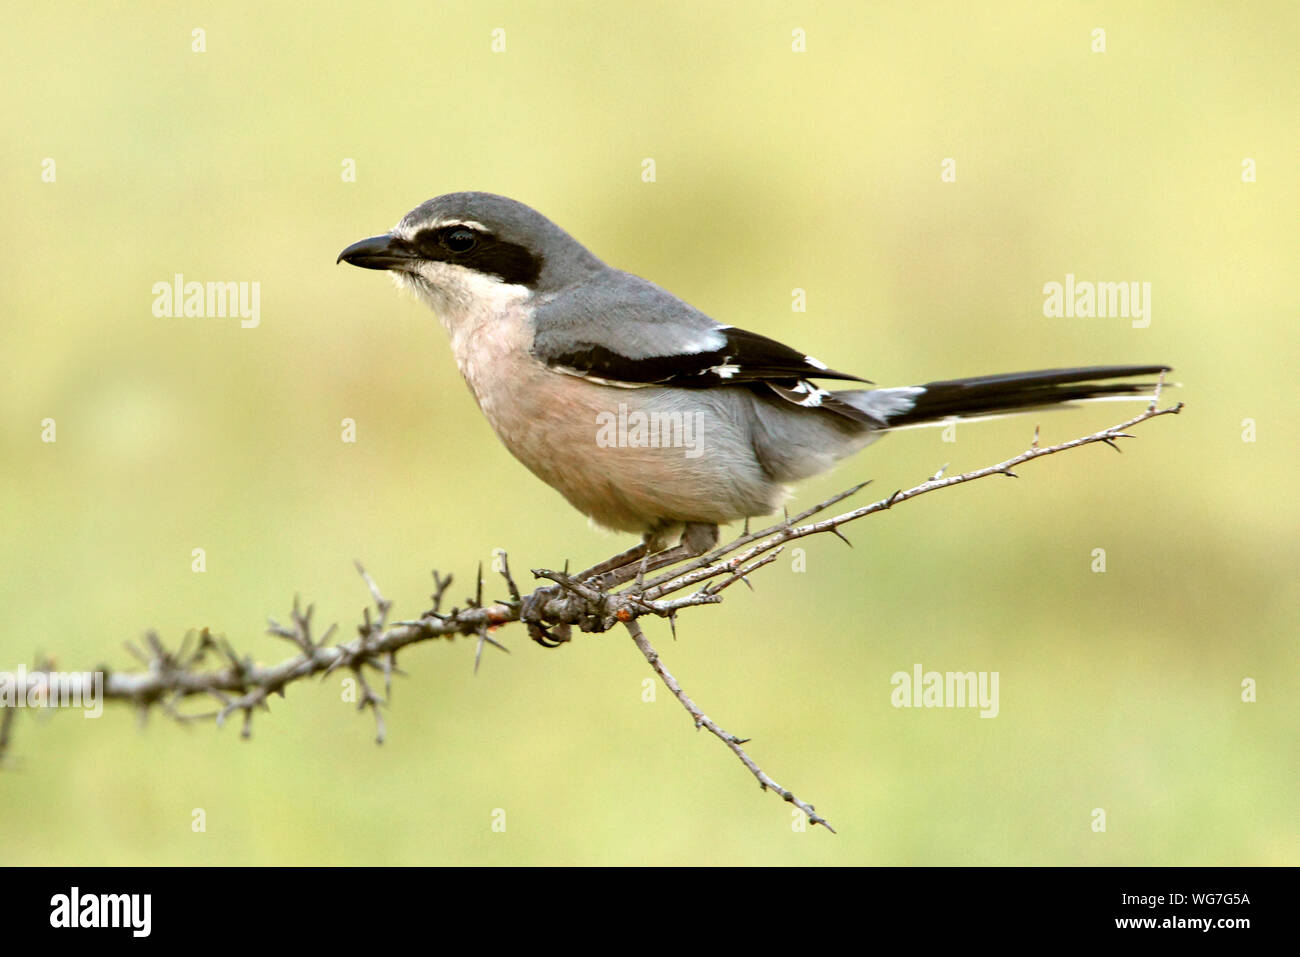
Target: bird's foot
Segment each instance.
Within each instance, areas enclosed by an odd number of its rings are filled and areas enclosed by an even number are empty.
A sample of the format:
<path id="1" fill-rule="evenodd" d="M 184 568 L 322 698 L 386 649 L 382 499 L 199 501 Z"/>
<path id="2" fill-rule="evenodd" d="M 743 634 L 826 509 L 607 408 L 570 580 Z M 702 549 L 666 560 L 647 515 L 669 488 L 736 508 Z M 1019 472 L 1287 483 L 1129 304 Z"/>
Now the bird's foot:
<path id="1" fill-rule="evenodd" d="M 571 626 L 563 621 L 548 628 L 544 616 L 547 604 L 561 595 L 562 589 L 557 585 L 540 588 L 522 598 L 520 605 L 520 620 L 526 625 L 530 638 L 544 647 L 555 648 L 571 640 Z"/>

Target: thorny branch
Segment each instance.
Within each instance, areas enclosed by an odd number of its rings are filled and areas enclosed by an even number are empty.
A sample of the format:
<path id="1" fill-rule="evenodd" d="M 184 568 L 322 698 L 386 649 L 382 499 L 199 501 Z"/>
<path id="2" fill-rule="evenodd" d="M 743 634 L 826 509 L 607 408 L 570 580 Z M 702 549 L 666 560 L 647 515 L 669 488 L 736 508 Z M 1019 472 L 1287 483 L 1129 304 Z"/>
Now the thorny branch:
<path id="1" fill-rule="evenodd" d="M 313 605 L 302 610 L 296 598 L 287 626 L 270 619 L 268 632 L 295 645 L 296 654 L 275 665 L 259 666 L 207 629 L 187 635 L 176 650 L 168 650 L 155 632 L 146 632 L 143 649 L 128 641 L 125 648 L 144 666 L 136 671 L 103 670 L 102 699 L 135 704 L 143 718 L 155 706 L 180 722 L 213 719 L 219 726 L 232 716 L 242 715 L 242 737 L 250 737 L 253 712 L 268 709 L 268 699 L 296 681 L 318 675 L 323 679 L 341 668 L 351 670 L 359 688 L 358 709 L 372 711 L 380 744 L 386 735 L 382 711 L 387 705 L 398 652 L 414 644 L 439 638 L 476 637 L 475 670 L 486 644 L 506 650 L 489 632 L 524 618 L 532 637 L 548 645 L 568 641 L 572 624 L 587 632 L 603 632 L 622 622 L 648 663 L 696 723 L 721 740 L 766 788 L 799 807 L 812 823 L 832 828 L 810 805 L 776 783 L 743 749 L 744 740 L 718 726 L 688 697 L 643 632 L 638 619 L 650 615 L 668 619 L 673 629 L 681 609 L 722 602 L 721 593 L 776 559 L 787 542 L 817 534 L 834 534 L 847 542 L 841 527 L 931 492 L 995 475 L 1017 477 L 1014 468 L 1039 458 L 1099 443 L 1119 450 L 1118 440 L 1133 437 L 1126 431 L 1150 419 L 1181 412 L 1184 403 L 1158 409 L 1159 389 L 1143 413 L 1099 432 L 1050 446 L 1040 446 L 1037 428 L 1030 448 L 1000 463 L 946 478 L 941 470 L 925 482 L 831 517 L 808 521 L 865 488 L 864 482 L 764 529 L 743 534 L 704 555 L 685 561 L 654 577 L 607 590 L 563 572 L 536 568 L 533 576 L 556 583 L 522 595 L 502 553 L 500 571 L 510 598 L 486 602 L 481 564 L 474 594 L 461 605 L 444 610 L 452 578 L 435 572 L 430 608 L 417 619 L 390 621 L 391 603 L 363 567 L 356 566 L 373 599 L 352 639 L 331 644 L 337 628 L 333 624 L 316 638 L 313 631 Z M 27 674 L 27 692 L 52 693 L 56 680 L 64 690 L 87 675 L 56 673 L 45 663 Z M 14 709 L 0 706 L 0 760 L 11 740 Z M 181 711 L 178 705 L 195 696 L 214 700 L 214 709 L 200 713 Z M 383 678 L 383 696 L 367 681 L 366 670 Z"/>

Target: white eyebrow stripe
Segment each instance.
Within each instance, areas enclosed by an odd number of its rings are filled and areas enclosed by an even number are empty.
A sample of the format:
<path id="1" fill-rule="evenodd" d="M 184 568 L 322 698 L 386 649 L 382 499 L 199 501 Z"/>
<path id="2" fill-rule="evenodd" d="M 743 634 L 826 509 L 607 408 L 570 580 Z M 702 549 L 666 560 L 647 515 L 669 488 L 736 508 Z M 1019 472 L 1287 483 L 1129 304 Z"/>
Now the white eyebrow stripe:
<path id="1" fill-rule="evenodd" d="M 400 238 L 410 240 L 418 233 L 426 229 L 438 229 L 450 226 L 462 226 L 480 231 L 484 233 L 490 233 L 490 229 L 476 221 L 450 218 L 429 222 L 413 223 L 402 220 L 391 230 L 392 234 Z"/>
<path id="2" fill-rule="evenodd" d="M 456 219 L 443 219 L 436 221 L 425 228 L 443 228 L 449 226 L 461 226 L 477 230 L 483 232 L 490 232 L 484 225 L 476 221 Z"/>

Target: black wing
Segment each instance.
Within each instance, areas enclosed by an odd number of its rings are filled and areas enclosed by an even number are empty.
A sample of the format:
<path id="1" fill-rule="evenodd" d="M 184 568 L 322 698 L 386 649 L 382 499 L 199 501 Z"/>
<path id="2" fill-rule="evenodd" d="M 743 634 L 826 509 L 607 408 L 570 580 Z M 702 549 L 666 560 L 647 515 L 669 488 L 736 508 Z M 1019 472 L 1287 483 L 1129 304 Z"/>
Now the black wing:
<path id="1" fill-rule="evenodd" d="M 787 383 L 792 388 L 805 379 L 820 378 L 867 382 L 860 377 L 830 369 L 815 359 L 768 337 L 736 328 L 716 327 L 717 345 L 698 351 L 659 355 L 630 356 L 600 343 L 575 341 L 561 351 L 553 351 L 544 356 L 544 361 L 553 369 L 610 384 L 630 386 L 663 385 L 691 388 L 705 388 L 744 383 L 775 381 Z"/>
<path id="2" fill-rule="evenodd" d="M 768 337 L 719 323 L 649 281 L 624 273 L 611 283 L 608 276 L 573 287 L 565 296 L 542 305 L 535 315 L 534 355 L 556 372 L 579 376 L 600 384 L 629 388 L 667 385 L 686 388 L 712 388 L 738 385 L 775 394 L 796 405 L 819 409 L 862 421 L 868 417 L 810 382 L 819 378 L 869 382 L 860 377 L 830 369 L 820 361 Z"/>

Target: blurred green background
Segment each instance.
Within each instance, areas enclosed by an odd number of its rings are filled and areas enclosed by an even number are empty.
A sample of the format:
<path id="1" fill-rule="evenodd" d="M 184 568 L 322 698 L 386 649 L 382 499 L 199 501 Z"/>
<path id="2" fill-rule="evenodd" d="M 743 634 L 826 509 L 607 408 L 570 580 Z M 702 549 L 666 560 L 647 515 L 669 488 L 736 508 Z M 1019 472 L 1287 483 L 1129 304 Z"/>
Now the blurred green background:
<path id="1" fill-rule="evenodd" d="M 99 720 L 21 715 L 0 781 L 0 864 L 627 864 L 1300 864 L 1297 629 L 1297 225 L 1300 195 L 1295 3 L 945 5 L 414 3 L 386 5 L 7 4 L 0 46 L 4 282 L 0 286 L 0 669 L 53 655 L 62 669 L 133 665 L 121 643 L 155 627 L 169 643 L 205 625 L 268 664 L 291 652 L 262 629 L 300 594 L 349 633 L 368 597 L 351 564 L 362 559 L 405 617 L 426 608 L 432 567 L 457 574 L 457 602 L 494 548 L 508 548 L 516 569 L 592 562 L 631 542 L 596 530 L 506 454 L 472 404 L 433 315 L 378 275 L 334 264 L 340 248 L 388 227 L 422 199 L 461 188 L 502 192 L 543 210 L 610 263 L 651 278 L 715 317 L 789 342 L 885 385 L 1061 364 L 1171 362 L 1187 412 L 1144 425 L 1121 457 L 1100 446 L 1026 466 L 1018 483 L 990 480 L 928 497 L 850 528 L 853 550 L 832 539 L 808 541 L 805 574 L 783 558 L 720 607 L 683 615 L 676 643 L 657 620 L 646 627 L 687 690 L 778 780 L 817 805 L 841 833 L 794 830 L 792 815 L 664 693 L 642 701 L 647 665 L 621 630 L 544 651 L 513 626 L 472 674 L 473 642 L 424 644 L 403 655 L 383 748 L 331 679 L 294 685 L 242 742 L 237 727 L 183 726 L 115 705 Z M 897 434 L 798 491 L 797 505 L 870 477 L 881 492 L 1021 451 L 1038 419 Z M 999 671 L 1001 714 L 892 708 L 890 675 L 919 663 L 927 669 Z M 152 285 L 174 275 L 261 283 L 261 321 L 154 318 Z M 1153 320 L 1044 318 L 1042 286 L 1065 278 L 1152 282 Z M 1045 441 L 1059 441 L 1119 421 L 1131 408 L 1105 405 L 1040 417 Z M 358 422 L 358 442 L 340 442 L 342 418 Z M 1258 703 L 1241 703 L 1244 678 L 1258 681 Z M 57 420 L 57 443 L 41 443 L 44 418 Z M 206 548 L 207 572 L 191 572 L 193 548 Z M 1093 548 L 1107 549 L 1107 572 L 1091 571 Z M 807 290 L 807 312 L 791 311 L 793 288 Z"/>

